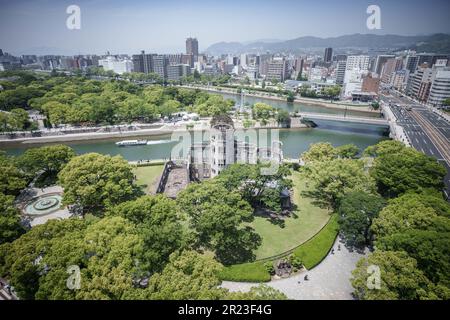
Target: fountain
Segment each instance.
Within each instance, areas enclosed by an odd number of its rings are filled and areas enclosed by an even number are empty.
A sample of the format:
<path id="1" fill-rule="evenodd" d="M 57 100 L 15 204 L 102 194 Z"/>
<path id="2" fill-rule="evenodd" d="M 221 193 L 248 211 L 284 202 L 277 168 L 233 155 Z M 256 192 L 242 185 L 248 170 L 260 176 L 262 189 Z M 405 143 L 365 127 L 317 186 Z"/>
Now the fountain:
<path id="1" fill-rule="evenodd" d="M 26 215 L 35 216 L 47 215 L 60 209 L 62 204 L 62 196 L 59 194 L 47 194 L 32 199 L 32 200 L 25 205 L 23 210 Z"/>

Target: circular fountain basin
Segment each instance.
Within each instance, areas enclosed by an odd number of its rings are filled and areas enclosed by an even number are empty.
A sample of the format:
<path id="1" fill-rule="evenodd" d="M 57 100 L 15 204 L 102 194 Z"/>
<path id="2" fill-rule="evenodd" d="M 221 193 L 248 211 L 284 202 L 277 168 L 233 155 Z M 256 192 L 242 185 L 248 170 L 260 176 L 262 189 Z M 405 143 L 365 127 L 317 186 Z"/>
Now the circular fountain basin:
<path id="1" fill-rule="evenodd" d="M 24 212 L 25 214 L 34 216 L 45 215 L 56 211 L 60 209 L 62 205 L 62 196 L 59 194 L 49 194 L 47 195 L 40 196 L 31 200 L 24 208 Z"/>

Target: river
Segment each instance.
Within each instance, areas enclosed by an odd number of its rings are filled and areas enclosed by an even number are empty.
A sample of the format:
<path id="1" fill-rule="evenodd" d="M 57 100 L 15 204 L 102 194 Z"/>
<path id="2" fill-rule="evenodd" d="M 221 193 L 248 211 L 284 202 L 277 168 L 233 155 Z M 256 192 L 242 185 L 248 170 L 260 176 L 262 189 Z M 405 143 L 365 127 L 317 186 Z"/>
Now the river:
<path id="1" fill-rule="evenodd" d="M 294 112 L 295 111 L 299 112 L 318 113 L 323 113 L 337 115 L 361 116 L 365 117 L 374 118 L 378 118 L 381 116 L 379 113 L 350 110 L 330 108 L 314 105 L 309 105 L 304 103 L 296 102 L 292 103 L 288 103 L 285 101 L 263 98 L 264 97 L 245 96 L 244 100 L 244 104 L 248 104 L 251 105 L 258 102 L 262 102 L 270 105 L 274 107 L 286 110 L 290 112 Z M 227 99 L 231 99 L 240 104 L 240 95 L 233 94 L 227 93 L 215 93 L 221 95 Z"/>
<path id="2" fill-rule="evenodd" d="M 318 126 L 315 128 L 291 129 L 281 129 L 278 136 L 283 143 L 283 148 L 284 156 L 290 158 L 296 158 L 304 151 L 308 149 L 311 143 L 322 142 L 329 142 L 336 146 L 352 143 L 363 149 L 380 141 L 387 138 L 387 128 L 382 126 L 357 124 L 353 123 L 333 121 L 316 121 Z M 146 138 L 150 140 L 157 140 L 157 143 L 149 145 L 126 147 L 116 147 L 115 142 L 122 139 L 115 139 L 84 141 L 65 142 L 64 144 L 72 147 L 78 154 L 93 152 L 112 155 L 122 155 L 126 160 L 133 161 L 147 159 L 164 159 L 169 157 L 172 149 L 176 144 L 176 142 L 170 142 L 170 136 L 164 136 L 152 137 Z M 23 143 L 5 146 L 0 145 L 0 149 L 5 150 L 8 155 L 19 155 L 29 148 L 41 146 L 43 144 L 29 144 Z M 138 137 L 142 140 L 146 137 Z"/>

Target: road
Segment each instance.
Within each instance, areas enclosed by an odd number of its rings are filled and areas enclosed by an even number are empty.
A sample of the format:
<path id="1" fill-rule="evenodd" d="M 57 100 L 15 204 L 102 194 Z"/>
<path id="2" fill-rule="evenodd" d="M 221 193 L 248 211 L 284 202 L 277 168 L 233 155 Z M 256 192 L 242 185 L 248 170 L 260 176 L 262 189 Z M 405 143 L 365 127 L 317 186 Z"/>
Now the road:
<path id="1" fill-rule="evenodd" d="M 450 191 L 450 122 L 434 112 L 430 108 L 392 91 L 390 95 L 381 95 L 381 100 L 389 104 L 392 111 L 397 119 L 397 124 L 403 127 L 410 143 L 415 149 L 435 158 L 447 168 L 447 174 L 444 179 L 446 199 L 449 199 Z"/>

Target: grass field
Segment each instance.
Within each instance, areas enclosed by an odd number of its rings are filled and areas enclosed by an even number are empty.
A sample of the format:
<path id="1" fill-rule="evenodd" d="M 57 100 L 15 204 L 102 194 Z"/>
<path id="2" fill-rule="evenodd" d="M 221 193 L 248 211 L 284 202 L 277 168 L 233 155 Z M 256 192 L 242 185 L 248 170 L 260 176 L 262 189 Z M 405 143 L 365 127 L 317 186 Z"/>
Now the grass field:
<path id="1" fill-rule="evenodd" d="M 252 224 L 256 231 L 262 238 L 262 243 L 255 253 L 257 259 L 264 259 L 275 255 L 280 254 L 295 248 L 294 254 L 300 256 L 306 268 L 309 269 L 318 264 L 327 254 L 330 249 L 337 234 L 337 216 L 332 214 L 327 210 L 316 206 L 313 199 L 306 197 L 301 193 L 308 188 L 298 172 L 293 172 L 291 178 L 294 184 L 293 202 L 297 207 L 292 217 L 288 218 L 284 221 L 284 227 L 272 223 L 264 217 L 256 217 Z M 264 265 L 266 260 L 224 267 L 220 275 L 222 280 L 252 282 L 265 282 L 270 281 L 270 276 Z"/>
<path id="2" fill-rule="evenodd" d="M 220 274 L 220 278 L 224 280 L 231 281 L 257 282 L 266 282 L 270 281 L 271 277 L 264 266 L 264 262 L 255 262 L 251 263 L 247 263 L 235 265 L 224 267 Z"/>
<path id="3" fill-rule="evenodd" d="M 134 174 L 136 175 L 137 181 L 136 180 L 137 185 L 141 187 L 146 194 L 151 194 L 149 193 L 155 192 L 157 183 L 159 178 L 162 173 L 164 165 L 154 165 L 152 166 L 146 166 L 134 168 Z"/>
<path id="4" fill-rule="evenodd" d="M 329 223 L 316 235 L 312 238 L 300 246 L 295 250 L 293 254 L 299 257 L 303 264 L 306 269 L 310 269 L 314 267 L 322 261 L 326 257 L 336 238 L 339 228 L 338 221 L 338 217 L 335 213 L 330 219 Z"/>
<path id="5" fill-rule="evenodd" d="M 297 207 L 292 216 L 284 220 L 284 227 L 274 224 L 266 218 L 257 216 L 251 225 L 262 238 L 262 245 L 255 251 L 256 259 L 261 259 L 276 255 L 294 248 L 312 237 L 326 224 L 330 217 L 330 212 L 314 205 L 312 199 L 300 194 L 306 189 L 305 183 L 301 178 L 299 172 L 293 172 L 291 178 L 293 182 L 294 186 L 293 202 Z"/>

